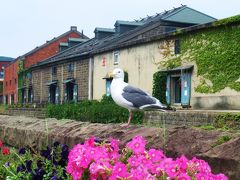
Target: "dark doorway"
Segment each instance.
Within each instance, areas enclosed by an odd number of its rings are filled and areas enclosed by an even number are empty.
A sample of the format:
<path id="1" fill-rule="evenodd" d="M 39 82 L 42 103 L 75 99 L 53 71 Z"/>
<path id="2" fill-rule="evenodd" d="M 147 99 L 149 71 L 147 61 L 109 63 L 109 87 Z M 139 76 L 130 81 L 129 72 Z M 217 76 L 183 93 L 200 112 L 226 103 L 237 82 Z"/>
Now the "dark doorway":
<path id="1" fill-rule="evenodd" d="M 181 77 L 179 76 L 175 77 L 172 77 L 173 93 L 172 91 L 173 97 L 173 103 L 176 104 L 180 104 L 181 102 Z"/>
<path id="2" fill-rule="evenodd" d="M 50 103 L 55 104 L 56 102 L 56 87 L 58 87 L 54 84 L 53 84 L 49 86 L 50 101 Z"/>
<path id="3" fill-rule="evenodd" d="M 22 87 L 21 92 L 22 103 L 26 103 L 26 90 L 27 89 L 23 88 Z"/>
<path id="4" fill-rule="evenodd" d="M 28 103 L 32 103 L 33 101 L 33 92 L 32 87 L 29 87 L 28 92 Z"/>
<path id="5" fill-rule="evenodd" d="M 8 95 L 6 95 L 5 98 L 5 103 L 8 104 Z"/>
<path id="6" fill-rule="evenodd" d="M 11 100 L 11 104 L 14 104 L 14 94 L 11 94 L 10 98 Z"/>
<path id="7" fill-rule="evenodd" d="M 67 84 L 66 82 L 66 87 L 67 99 L 68 102 L 74 101 L 73 100 L 74 93 L 73 95 L 74 91 L 74 84 L 72 82 L 68 82 Z"/>

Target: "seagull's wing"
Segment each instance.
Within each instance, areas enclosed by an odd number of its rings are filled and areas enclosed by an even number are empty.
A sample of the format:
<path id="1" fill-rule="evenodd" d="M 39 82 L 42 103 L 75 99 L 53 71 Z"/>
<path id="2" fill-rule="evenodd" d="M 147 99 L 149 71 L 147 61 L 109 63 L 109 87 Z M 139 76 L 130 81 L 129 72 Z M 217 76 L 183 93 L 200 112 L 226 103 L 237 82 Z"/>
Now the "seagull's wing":
<path id="1" fill-rule="evenodd" d="M 134 86 L 127 85 L 127 86 L 123 88 L 123 92 L 122 94 L 123 98 L 132 103 L 135 108 L 140 108 L 142 106 L 154 104 L 156 104 L 156 99 L 149 95 L 149 94 L 138 88 L 132 87 Z"/>

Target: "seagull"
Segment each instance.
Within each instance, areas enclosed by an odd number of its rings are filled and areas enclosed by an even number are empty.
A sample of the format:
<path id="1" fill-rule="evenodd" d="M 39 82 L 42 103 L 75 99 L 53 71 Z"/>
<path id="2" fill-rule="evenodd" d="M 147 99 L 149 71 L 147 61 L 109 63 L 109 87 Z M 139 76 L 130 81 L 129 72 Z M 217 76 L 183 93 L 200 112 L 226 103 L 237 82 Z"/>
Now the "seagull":
<path id="1" fill-rule="evenodd" d="M 141 110 L 148 109 L 157 109 L 164 112 L 171 109 L 168 108 L 164 105 L 157 99 L 151 96 L 151 95 L 144 91 L 138 88 L 132 86 L 125 82 L 124 81 L 124 71 L 119 68 L 115 68 L 110 75 L 113 79 L 110 88 L 110 92 L 113 99 L 116 104 L 124 108 L 128 109 L 129 113 L 128 124 L 127 122 L 127 127 L 129 126 L 132 118 L 132 111 L 137 109 Z"/>

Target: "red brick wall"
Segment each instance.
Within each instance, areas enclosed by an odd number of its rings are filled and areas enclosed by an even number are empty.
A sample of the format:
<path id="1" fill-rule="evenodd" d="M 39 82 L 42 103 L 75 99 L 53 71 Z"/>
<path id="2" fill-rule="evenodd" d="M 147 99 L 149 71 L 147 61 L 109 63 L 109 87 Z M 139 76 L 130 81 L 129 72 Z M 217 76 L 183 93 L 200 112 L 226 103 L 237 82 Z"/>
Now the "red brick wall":
<path id="1" fill-rule="evenodd" d="M 4 68 L 11 62 L 6 61 L 2 61 L 1 63 L 0 61 L 0 72 L 4 71 L 3 66 Z M 1 79 L 1 75 L 0 77 Z"/>
<path id="2" fill-rule="evenodd" d="M 58 53 L 59 51 L 59 46 L 60 42 L 67 42 L 69 37 L 74 38 L 81 38 L 79 34 L 75 32 L 72 32 L 54 42 L 53 42 L 31 54 L 25 57 L 24 66 L 24 68 L 27 68 L 37 63 L 38 62 L 42 61 Z M 13 94 L 14 94 L 14 103 L 17 103 L 17 96 L 18 92 L 17 88 L 18 80 L 18 73 L 17 75 L 18 67 L 18 61 L 16 60 L 15 62 L 6 67 L 5 68 L 5 73 L 3 89 L 3 94 L 4 96 L 8 95 L 8 102 L 10 102 L 10 95 Z M 10 83 L 10 79 L 11 81 L 11 86 Z M 16 78 L 16 82 L 15 80 Z M 7 86 L 6 84 L 7 82 Z"/>
<path id="3" fill-rule="evenodd" d="M 43 48 L 40 49 L 36 52 L 25 57 L 24 66 L 24 68 L 27 68 L 37 63 L 38 62 L 42 61 L 54 55 L 59 52 L 59 46 L 60 42 L 68 42 L 68 38 L 70 37 L 75 38 L 80 38 L 80 35 L 75 32 L 73 32 L 48 45 Z"/>
<path id="4" fill-rule="evenodd" d="M 0 62 L 0 70 L 1 72 L 3 65 L 5 67 L 11 62 L 5 62 L 7 61 L 3 62 Z"/>
<path id="5" fill-rule="evenodd" d="M 10 102 L 10 95 L 13 94 L 14 94 L 14 103 L 18 102 L 17 101 L 17 80 L 18 76 L 17 72 L 18 68 L 18 61 L 14 61 L 13 63 L 6 67 L 5 67 L 4 71 L 5 75 L 4 74 L 3 89 L 3 94 L 4 96 L 8 95 L 8 102 Z M 11 80 L 11 85 L 10 83 Z"/>

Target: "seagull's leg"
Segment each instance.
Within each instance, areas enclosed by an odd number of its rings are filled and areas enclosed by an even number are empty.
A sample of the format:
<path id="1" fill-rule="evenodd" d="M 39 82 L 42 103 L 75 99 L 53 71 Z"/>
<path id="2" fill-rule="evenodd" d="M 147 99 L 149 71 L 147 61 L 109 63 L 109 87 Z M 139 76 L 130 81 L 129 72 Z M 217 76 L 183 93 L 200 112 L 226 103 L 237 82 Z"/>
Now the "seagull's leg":
<path id="1" fill-rule="evenodd" d="M 128 123 L 126 125 L 126 123 L 121 125 L 121 127 L 129 127 L 132 117 L 132 112 L 133 111 L 129 110 L 129 114 Z"/>
<path id="2" fill-rule="evenodd" d="M 127 127 L 129 126 L 132 118 L 132 112 L 133 111 L 129 110 L 129 116 L 128 120 Z"/>

